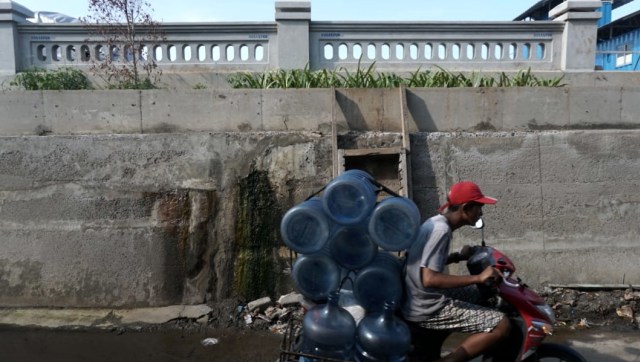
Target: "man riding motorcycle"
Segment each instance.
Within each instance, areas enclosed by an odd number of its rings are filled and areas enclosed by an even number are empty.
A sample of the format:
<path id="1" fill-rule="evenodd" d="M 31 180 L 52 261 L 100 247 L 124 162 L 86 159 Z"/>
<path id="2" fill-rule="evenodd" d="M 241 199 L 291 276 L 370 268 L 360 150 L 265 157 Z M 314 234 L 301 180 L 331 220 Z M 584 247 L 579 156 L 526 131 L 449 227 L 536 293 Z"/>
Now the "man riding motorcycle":
<path id="1" fill-rule="evenodd" d="M 426 329 L 453 332 L 463 332 L 471 334 L 452 352 L 440 361 L 467 361 L 483 353 L 508 335 L 510 327 L 507 317 L 497 310 L 478 305 L 481 297 L 476 285 L 490 282 L 502 277 L 499 271 L 491 266 L 478 275 L 450 275 L 445 272 L 445 267 L 449 262 L 469 259 L 465 248 L 456 260 L 449 258 L 452 231 L 466 225 L 474 225 L 482 215 L 482 205 L 487 204 L 495 204 L 498 200 L 483 195 L 478 186 L 469 180 L 454 184 L 450 189 L 446 203 L 438 209 L 439 214 L 429 219 L 421 226 L 420 235 L 408 251 L 404 278 L 405 286 L 405 297 L 401 310 L 405 319 L 413 324 Z"/>

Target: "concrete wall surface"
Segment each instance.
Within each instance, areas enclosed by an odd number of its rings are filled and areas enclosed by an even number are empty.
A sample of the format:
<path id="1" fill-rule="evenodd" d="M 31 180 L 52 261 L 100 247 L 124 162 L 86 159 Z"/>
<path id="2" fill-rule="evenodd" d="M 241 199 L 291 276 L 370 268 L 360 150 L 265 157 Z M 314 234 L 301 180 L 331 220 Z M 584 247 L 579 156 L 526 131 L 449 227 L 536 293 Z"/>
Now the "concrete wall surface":
<path id="1" fill-rule="evenodd" d="M 335 92 L 331 89 L 205 90 L 164 90 L 143 91 L 126 90 L 66 91 L 12 91 L 1 93 L 0 102 L 0 135 L 9 136 L 55 134 L 137 134 L 141 133 L 294 131 L 329 132 L 334 115 L 339 130 L 380 131 L 400 131 L 401 93 L 400 89 L 340 89 Z M 405 92 L 408 119 L 407 126 L 410 132 L 435 132 L 493 130 L 497 131 L 557 129 L 632 129 L 640 127 L 637 115 L 640 111 L 640 106 L 636 100 L 640 94 L 640 87 L 626 86 L 622 87 L 509 88 L 409 88 Z"/>
<path id="2" fill-rule="evenodd" d="M 0 137 L 0 306 L 21 306 L 132 307 L 198 303 L 230 297 L 238 248 L 235 242 L 238 198 L 236 185 L 257 170 L 265 171 L 273 181 L 273 191 L 282 206 L 304 198 L 330 177 L 330 151 L 314 134 L 203 134 L 99 136 Z M 270 211 L 275 219 L 280 217 L 276 209 Z"/>
<path id="3" fill-rule="evenodd" d="M 2 97 L 0 152 L 0 306 L 41 307 L 134 307 L 213 302 L 239 294 L 237 284 L 262 245 L 274 245 L 269 268 L 277 291 L 288 288 L 289 275 L 278 279 L 288 264 L 288 255 L 275 253 L 281 243 L 276 227 L 283 213 L 324 185 L 332 176 L 330 119 L 335 115 L 340 131 L 359 130 L 371 135 L 399 133 L 400 93 L 396 90 L 338 90 L 333 99 L 328 90 L 203 92 L 6 92 Z M 487 90 L 407 90 L 413 195 L 424 219 L 434 214 L 448 187 L 458 180 L 474 179 L 486 194 L 499 198 L 498 205 L 484 207 L 486 223 L 485 239 L 511 255 L 521 275 L 532 287 L 553 283 L 640 283 L 637 261 L 640 254 L 639 204 L 640 158 L 635 88 L 590 88 Z M 453 247 L 478 242 L 479 232 L 469 229 L 457 234 Z M 249 232 L 266 224 L 273 229 L 255 234 Z"/>

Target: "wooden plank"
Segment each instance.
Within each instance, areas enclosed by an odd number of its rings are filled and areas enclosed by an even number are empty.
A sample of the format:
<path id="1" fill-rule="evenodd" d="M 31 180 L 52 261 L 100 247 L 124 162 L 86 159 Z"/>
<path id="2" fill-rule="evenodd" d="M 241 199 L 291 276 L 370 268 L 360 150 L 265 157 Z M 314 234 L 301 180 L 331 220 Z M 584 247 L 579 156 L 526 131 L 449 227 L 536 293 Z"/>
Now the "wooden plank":
<path id="1" fill-rule="evenodd" d="M 348 157 L 351 156 L 358 156 L 379 155 L 404 154 L 404 147 L 390 147 L 388 148 L 377 148 L 355 149 L 344 149 L 344 155 Z"/>
<path id="2" fill-rule="evenodd" d="M 338 154 L 338 140 L 336 120 L 337 104 L 336 95 L 336 91 L 335 87 L 332 87 L 332 101 L 331 124 L 331 131 L 332 159 L 333 163 L 332 172 L 334 178 L 340 174 L 342 169 L 339 165 L 345 163 L 339 160 L 344 158 Z"/>

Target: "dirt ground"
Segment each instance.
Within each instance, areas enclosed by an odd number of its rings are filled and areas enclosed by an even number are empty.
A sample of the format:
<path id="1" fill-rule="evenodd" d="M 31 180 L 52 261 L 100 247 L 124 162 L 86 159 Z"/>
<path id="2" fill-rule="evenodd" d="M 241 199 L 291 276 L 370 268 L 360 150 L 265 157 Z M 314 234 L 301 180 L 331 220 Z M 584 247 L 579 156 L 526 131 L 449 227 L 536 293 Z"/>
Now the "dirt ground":
<path id="1" fill-rule="evenodd" d="M 558 326 L 565 326 L 570 328 L 609 327 L 622 329 L 637 330 L 640 324 L 640 291 L 631 289 L 603 290 L 581 290 L 565 288 L 545 288 L 540 294 L 555 311 Z M 216 328 L 233 328 L 259 330 L 283 331 L 284 325 L 292 318 L 301 318 L 303 312 L 299 305 L 287 306 L 272 306 L 250 311 L 234 300 L 226 300 L 213 306 L 213 311 L 209 317 L 208 326 Z"/>
<path id="2" fill-rule="evenodd" d="M 640 323 L 640 291 L 631 289 L 605 290 L 582 290 L 557 288 L 544 290 L 541 294 L 554 310 L 559 324 L 579 329 L 600 326 L 607 326 L 616 328 L 637 330 Z"/>
<path id="3" fill-rule="evenodd" d="M 170 362 L 211 361 L 240 361 L 275 362 L 289 350 L 283 343 L 285 328 L 290 320 L 301 320 L 303 311 L 299 304 L 284 306 L 271 304 L 249 311 L 246 306 L 236 300 L 226 300 L 215 305 L 207 320 L 178 319 L 161 326 L 129 326 L 107 330 L 86 329 L 41 329 L 0 326 L 0 349 L 2 362 L 43 361 L 47 362 L 112 361 L 166 361 Z M 637 360 L 640 356 L 640 347 L 628 341 L 604 353 L 609 343 L 630 339 L 640 344 L 639 315 L 640 292 L 629 290 L 599 291 L 584 291 L 569 289 L 548 289 L 541 293 L 555 310 L 558 321 L 558 334 L 551 337 L 550 341 L 573 345 L 590 360 L 617 362 Z M 597 345 L 598 341 L 603 341 L 606 345 Z"/>

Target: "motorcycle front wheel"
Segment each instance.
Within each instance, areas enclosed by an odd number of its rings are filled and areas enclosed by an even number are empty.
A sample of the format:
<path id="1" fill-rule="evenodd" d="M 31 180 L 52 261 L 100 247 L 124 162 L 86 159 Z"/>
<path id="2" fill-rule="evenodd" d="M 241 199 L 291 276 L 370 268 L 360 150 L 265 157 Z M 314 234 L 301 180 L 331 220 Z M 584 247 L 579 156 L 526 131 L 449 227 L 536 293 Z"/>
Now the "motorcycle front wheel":
<path id="1" fill-rule="evenodd" d="M 586 360 L 576 351 L 564 345 L 548 343 L 544 343 L 538 347 L 535 355 L 530 358 L 526 361 L 537 362 L 586 362 Z"/>

